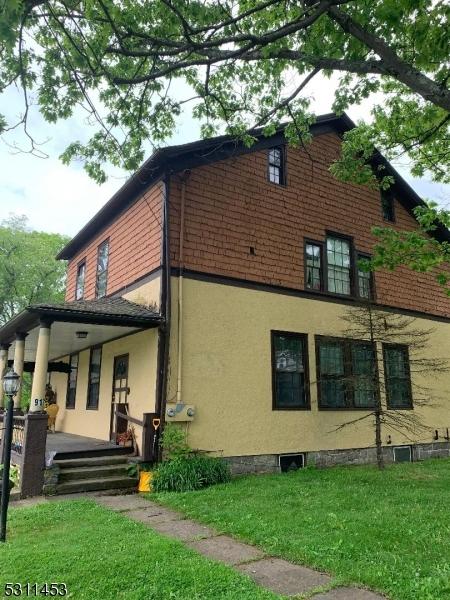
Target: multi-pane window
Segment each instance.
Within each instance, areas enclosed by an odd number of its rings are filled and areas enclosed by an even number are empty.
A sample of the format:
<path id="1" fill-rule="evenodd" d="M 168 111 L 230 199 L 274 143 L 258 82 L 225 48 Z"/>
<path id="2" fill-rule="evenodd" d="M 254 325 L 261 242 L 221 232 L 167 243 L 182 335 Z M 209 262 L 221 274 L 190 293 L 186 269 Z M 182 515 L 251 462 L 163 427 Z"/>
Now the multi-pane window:
<path id="1" fill-rule="evenodd" d="M 382 214 L 384 219 L 391 222 L 395 222 L 394 198 L 392 194 L 389 190 L 381 190 L 381 200 Z"/>
<path id="2" fill-rule="evenodd" d="M 367 299 L 368 300 L 372 298 L 372 275 L 371 271 L 364 268 L 364 263 L 369 263 L 369 257 L 362 255 L 358 255 L 357 260 L 357 269 L 358 296 L 363 299 Z"/>
<path id="3" fill-rule="evenodd" d="M 268 178 L 270 182 L 277 184 L 284 184 L 284 164 L 283 147 L 275 147 L 269 149 L 268 156 Z"/>
<path id="4" fill-rule="evenodd" d="M 272 366 L 273 388 L 273 409 L 302 409 L 309 408 L 309 401 L 307 347 L 307 336 L 303 334 L 280 332 L 272 332 Z"/>
<path id="5" fill-rule="evenodd" d="M 383 351 L 385 378 L 387 401 L 388 408 L 397 409 L 405 409 L 412 408 L 412 395 L 410 373 L 408 349 L 407 346 L 401 345 L 383 344 Z"/>
<path id="6" fill-rule="evenodd" d="M 87 409 L 98 409 L 99 398 L 100 380 L 101 365 L 102 347 L 93 347 L 90 352 L 89 375 L 88 384 Z"/>
<path id="7" fill-rule="evenodd" d="M 375 353 L 373 345 L 368 342 L 330 338 L 318 338 L 316 340 L 319 400 L 321 408 L 338 409 L 348 409 L 373 408 L 375 403 Z"/>
<path id="8" fill-rule="evenodd" d="M 305 249 L 306 263 L 306 287 L 309 289 L 318 290 L 322 290 L 322 249 L 321 245 L 312 243 L 306 243 Z"/>
<path id="9" fill-rule="evenodd" d="M 105 240 L 98 248 L 97 261 L 96 298 L 100 298 L 106 295 L 107 285 L 108 266 L 109 256 L 109 241 Z"/>
<path id="10" fill-rule="evenodd" d="M 77 352 L 76 354 L 70 355 L 70 361 L 69 359 L 70 372 L 68 376 L 68 382 L 66 398 L 66 408 L 71 409 L 75 408 L 76 393 L 78 370 L 79 356 Z"/>
<path id="11" fill-rule="evenodd" d="M 84 296 L 85 277 L 86 269 L 86 262 L 84 261 L 79 264 L 77 270 L 76 285 L 75 300 L 81 300 Z"/>
<path id="12" fill-rule="evenodd" d="M 346 295 L 350 295 L 351 291 L 351 260 L 350 241 L 336 237 L 327 237 L 327 263 L 328 269 L 327 275 L 328 291 L 334 293 Z"/>

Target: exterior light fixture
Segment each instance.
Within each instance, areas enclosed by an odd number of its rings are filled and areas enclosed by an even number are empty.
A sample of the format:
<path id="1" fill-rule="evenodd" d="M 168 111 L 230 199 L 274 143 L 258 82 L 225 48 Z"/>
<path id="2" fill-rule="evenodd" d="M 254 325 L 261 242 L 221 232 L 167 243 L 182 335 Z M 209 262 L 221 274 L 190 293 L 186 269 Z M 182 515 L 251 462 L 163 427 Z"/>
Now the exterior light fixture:
<path id="1" fill-rule="evenodd" d="M 79 339 L 83 339 L 87 338 L 88 334 L 88 332 L 86 331 L 77 331 L 76 333 L 76 337 Z"/>
<path id="2" fill-rule="evenodd" d="M 0 541 L 5 543 L 6 537 L 6 527 L 8 504 L 9 504 L 10 488 L 9 476 L 10 470 L 11 448 L 13 425 L 13 398 L 17 393 L 20 387 L 20 376 L 11 369 L 4 375 L 2 383 L 4 393 L 8 398 L 7 409 L 4 421 L 4 440 L 3 463 L 2 485 L 1 490 L 0 519 Z"/>

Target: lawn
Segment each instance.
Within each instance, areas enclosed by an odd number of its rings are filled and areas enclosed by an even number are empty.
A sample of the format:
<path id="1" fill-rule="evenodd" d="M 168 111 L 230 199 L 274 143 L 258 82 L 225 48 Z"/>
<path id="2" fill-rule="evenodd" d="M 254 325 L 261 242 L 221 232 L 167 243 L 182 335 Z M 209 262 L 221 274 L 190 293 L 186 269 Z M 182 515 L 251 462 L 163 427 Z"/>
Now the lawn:
<path id="1" fill-rule="evenodd" d="M 372 466 L 335 468 L 326 470 L 306 469 L 287 474 L 239 477 L 231 482 L 195 492 L 152 494 L 151 498 L 182 511 L 187 515 L 256 545 L 272 555 L 328 571 L 342 581 L 361 584 L 384 593 L 393 600 L 450 600 L 450 460 L 436 460 L 419 463 L 391 465 L 382 473 Z"/>
<path id="2" fill-rule="evenodd" d="M 71 597 L 75 599 L 103 600 L 123 598 L 130 600 L 198 599 L 273 600 L 280 597 L 255 586 L 250 580 L 227 567 L 207 560 L 179 543 L 160 536 L 141 524 L 133 522 L 124 516 L 112 512 L 88 500 L 46 503 L 32 508 L 10 509 L 9 538 L 6 544 L 0 546 L 0 597 L 3 597 L 5 582 L 49 584 L 53 582 L 66 583 Z"/>

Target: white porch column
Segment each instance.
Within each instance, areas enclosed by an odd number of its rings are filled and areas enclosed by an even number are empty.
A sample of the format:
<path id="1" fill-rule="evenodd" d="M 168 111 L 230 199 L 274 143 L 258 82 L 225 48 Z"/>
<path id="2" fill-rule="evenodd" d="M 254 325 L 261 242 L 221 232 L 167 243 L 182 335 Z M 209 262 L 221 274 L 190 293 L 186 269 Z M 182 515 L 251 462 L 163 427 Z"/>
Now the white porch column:
<path id="1" fill-rule="evenodd" d="M 21 399 L 22 384 L 22 380 L 24 369 L 24 361 L 25 343 L 25 339 L 28 333 L 20 332 L 16 332 L 15 341 L 14 359 L 13 368 L 16 373 L 20 376 L 20 386 L 18 391 L 14 399 L 14 409 L 20 409 Z"/>
<path id="2" fill-rule="evenodd" d="M 47 321 L 41 321 L 40 325 L 35 362 L 35 366 L 33 378 L 31 395 L 30 412 L 41 412 L 44 408 L 44 402 L 46 381 L 48 368 L 48 362 L 50 338 L 51 327 L 51 323 Z"/>
<path id="3" fill-rule="evenodd" d="M 1 381 L 5 372 L 7 368 L 8 362 L 8 353 L 10 344 L 0 344 L 0 381 Z M 0 408 L 4 408 L 4 395 L 1 387 L 0 392 Z"/>

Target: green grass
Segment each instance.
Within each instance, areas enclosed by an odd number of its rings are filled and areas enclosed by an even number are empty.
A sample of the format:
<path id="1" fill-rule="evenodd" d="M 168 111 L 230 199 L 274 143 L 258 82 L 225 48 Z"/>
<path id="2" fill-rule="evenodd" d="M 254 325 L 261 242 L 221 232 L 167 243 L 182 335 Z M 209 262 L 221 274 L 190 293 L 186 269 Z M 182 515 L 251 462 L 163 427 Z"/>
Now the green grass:
<path id="1" fill-rule="evenodd" d="M 153 494 L 149 497 L 182 511 L 187 515 L 256 545 L 272 555 L 328 571 L 342 581 L 360 584 L 383 592 L 393 600 L 442 600 L 450 598 L 450 460 L 436 460 L 419 463 L 389 466 L 383 474 L 374 467 L 344 467 L 325 470 L 307 469 L 287 474 L 240 477 L 232 482 L 193 492 Z"/>
<path id="2" fill-rule="evenodd" d="M 101 600 L 125 598 L 129 600 L 197 599 L 268 600 L 280 597 L 258 588 L 247 578 L 222 565 L 207 560 L 179 543 L 158 535 L 143 525 L 99 506 L 88 500 L 48 503 L 29 508 L 10 509 L 8 528 L 8 542 L 0 547 L 0 598 L 6 582 L 37 583 L 65 582 L 73 599 Z"/>

